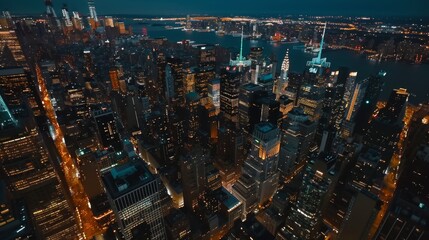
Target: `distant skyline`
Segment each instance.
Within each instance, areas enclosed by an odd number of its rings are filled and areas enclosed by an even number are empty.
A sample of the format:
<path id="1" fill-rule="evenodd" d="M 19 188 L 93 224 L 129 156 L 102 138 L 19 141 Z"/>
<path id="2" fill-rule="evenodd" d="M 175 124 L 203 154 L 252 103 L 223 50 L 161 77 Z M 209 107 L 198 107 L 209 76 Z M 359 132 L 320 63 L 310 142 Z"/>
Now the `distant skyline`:
<path id="1" fill-rule="evenodd" d="M 429 17 L 429 0 L 352 0 L 302 0 L 298 1 L 286 0 L 236 0 L 238 1 L 224 0 L 211 1 L 203 0 L 158 0 L 154 1 L 130 0 L 95 0 L 98 15 L 130 14 L 135 15 L 175 15 L 198 14 L 229 15 L 296 15 L 300 14 L 311 15 L 333 15 L 356 16 L 399 16 L 422 17 Z M 44 4 L 44 0 L 24 0 L 2 1 L 1 10 L 8 10 L 13 14 L 41 14 L 45 11 Z M 88 14 L 87 0 L 53 0 L 54 7 L 59 15 L 62 5 L 66 3 L 70 11 L 77 11 L 84 15 Z"/>

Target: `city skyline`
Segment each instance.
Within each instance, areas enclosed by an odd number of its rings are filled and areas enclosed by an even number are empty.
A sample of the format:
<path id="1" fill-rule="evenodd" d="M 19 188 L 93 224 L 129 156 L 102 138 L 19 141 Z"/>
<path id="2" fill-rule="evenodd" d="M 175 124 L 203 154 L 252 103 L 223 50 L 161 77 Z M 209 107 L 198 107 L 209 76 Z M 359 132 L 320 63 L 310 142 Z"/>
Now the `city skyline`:
<path id="1" fill-rule="evenodd" d="M 425 81 L 429 75 L 429 25 L 416 18 L 304 16 L 277 17 L 275 11 L 317 11 L 326 14 L 350 7 L 350 3 L 334 0 L 329 3 L 309 0 L 293 4 L 271 0 L 261 1 L 202 2 L 162 0 L 155 2 L 96 0 L 69 2 L 70 6 L 58 6 L 56 0 L 21 5 L 16 1 L 0 14 L 0 239 L 159 240 L 222 240 L 243 239 L 266 240 L 350 240 L 429 239 L 429 82 Z M 419 12 L 417 8 L 383 1 L 374 3 L 364 0 L 352 6 L 359 13 L 379 11 L 383 16 L 393 16 L 400 6 L 403 13 Z M 141 17 L 119 13 L 161 12 L 167 16 Z M 30 6 L 34 15 L 23 16 L 16 13 Z M 229 15 L 228 10 L 235 11 L 234 16 L 214 16 L 216 11 Z M 256 10 L 259 16 L 237 15 Z M 200 12 L 210 8 L 211 15 Z"/>
<path id="2" fill-rule="evenodd" d="M 361 1 L 349 1 L 334 0 L 329 2 L 316 0 L 307 0 L 296 2 L 269 0 L 260 5 L 258 1 L 253 0 L 247 1 L 232 1 L 222 0 L 214 2 L 212 1 L 203 1 L 198 3 L 193 0 L 180 1 L 168 0 L 142 2 L 135 0 L 116 1 L 116 0 L 100 0 L 95 2 L 97 9 L 105 15 L 125 14 L 130 15 L 146 15 L 151 16 L 158 15 L 162 16 L 171 15 L 202 14 L 208 14 L 229 16 L 236 15 L 269 16 L 304 15 L 327 16 L 331 15 L 336 16 L 361 16 L 384 17 L 421 17 L 425 18 L 429 17 L 429 13 L 427 10 L 429 3 L 424 0 L 415 0 L 411 3 L 397 0 L 391 1 L 386 0 L 376 1 L 365 0 Z M 14 14 L 41 14 L 44 10 L 42 0 L 32 1 L 20 0 L 3 2 L 2 10 L 7 10 Z M 65 3 L 71 11 L 77 11 L 84 15 L 89 15 L 88 5 L 86 0 L 80 0 L 76 1 L 68 0 L 53 1 L 54 8 L 58 11 Z"/>

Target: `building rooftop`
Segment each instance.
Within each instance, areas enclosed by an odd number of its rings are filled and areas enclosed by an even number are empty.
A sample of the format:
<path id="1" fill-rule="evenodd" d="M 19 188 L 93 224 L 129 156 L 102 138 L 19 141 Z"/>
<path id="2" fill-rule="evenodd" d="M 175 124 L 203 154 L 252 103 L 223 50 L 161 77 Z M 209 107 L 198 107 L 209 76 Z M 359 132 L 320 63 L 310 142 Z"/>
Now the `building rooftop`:
<path id="1" fill-rule="evenodd" d="M 228 211 L 232 210 L 239 206 L 241 204 L 239 200 L 225 189 L 225 188 L 222 187 L 221 190 L 223 194 L 224 197 L 222 203 L 227 207 Z"/>
<path id="2" fill-rule="evenodd" d="M 8 68 L 4 68 L 0 69 L 0 76 L 15 75 L 19 74 L 23 74 L 24 73 L 24 69 L 21 67 L 12 67 Z"/>
<path id="3" fill-rule="evenodd" d="M 256 128 L 257 130 L 263 133 L 267 133 L 275 129 L 277 129 L 275 128 L 277 127 L 272 124 L 268 122 L 262 122 L 258 124 L 257 123 Z"/>
<path id="4" fill-rule="evenodd" d="M 116 166 L 109 171 L 103 174 L 102 178 L 107 191 L 112 197 L 112 198 L 116 198 L 150 182 L 154 180 L 154 177 L 147 168 L 144 164 L 141 159 L 134 159 L 134 160 L 124 164 Z"/>

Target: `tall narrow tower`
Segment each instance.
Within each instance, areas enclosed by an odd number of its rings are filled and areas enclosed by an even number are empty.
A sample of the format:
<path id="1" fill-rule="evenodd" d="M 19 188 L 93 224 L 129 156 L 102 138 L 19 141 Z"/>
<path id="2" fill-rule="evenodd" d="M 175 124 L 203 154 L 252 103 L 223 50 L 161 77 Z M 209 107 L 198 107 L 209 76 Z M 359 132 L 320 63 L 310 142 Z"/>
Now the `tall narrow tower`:
<path id="1" fill-rule="evenodd" d="M 64 23 L 66 27 L 70 27 L 73 26 L 67 6 L 68 5 L 64 4 L 62 10 L 63 20 L 64 18 Z"/>
<path id="2" fill-rule="evenodd" d="M 95 3 L 94 0 L 88 0 L 88 4 L 90 16 L 91 20 L 92 19 L 96 22 L 98 22 L 98 19 L 95 7 Z"/>
<path id="3" fill-rule="evenodd" d="M 57 17 L 56 13 L 53 7 L 52 0 L 45 0 L 46 12 L 48 20 L 51 25 L 51 27 L 55 27 L 56 28 L 61 26 L 61 24 Z"/>
<path id="4" fill-rule="evenodd" d="M 289 57 L 289 49 L 287 49 L 286 54 L 281 66 L 281 73 L 279 79 L 277 79 L 277 84 L 276 84 L 274 93 L 276 94 L 276 99 L 280 99 L 278 98 L 285 93 L 285 90 L 288 84 L 288 73 L 290 64 Z"/>

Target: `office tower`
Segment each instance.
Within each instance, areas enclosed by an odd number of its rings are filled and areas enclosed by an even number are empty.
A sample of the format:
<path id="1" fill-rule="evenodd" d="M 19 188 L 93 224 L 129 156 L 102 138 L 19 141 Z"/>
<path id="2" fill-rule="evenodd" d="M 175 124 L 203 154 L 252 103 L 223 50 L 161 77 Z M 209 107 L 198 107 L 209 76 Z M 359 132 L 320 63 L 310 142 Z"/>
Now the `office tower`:
<path id="1" fill-rule="evenodd" d="M 269 200 L 273 196 L 277 189 L 279 174 L 278 169 L 278 161 L 280 145 L 280 139 L 279 130 L 274 124 L 263 122 L 256 125 L 253 134 L 251 150 L 242 168 L 242 175 L 235 185 L 233 187 L 233 194 L 244 204 L 244 215 L 251 209 L 245 209 L 254 204 L 251 202 L 252 198 L 247 198 L 247 194 L 254 195 L 257 204 L 261 206 Z M 252 181 L 254 183 L 255 191 L 251 192 Z"/>
<path id="2" fill-rule="evenodd" d="M 276 99 L 277 99 L 281 98 L 279 97 L 285 94 L 285 91 L 288 85 L 288 81 L 289 65 L 290 65 L 289 60 L 289 50 L 287 50 L 285 57 L 282 63 L 280 76 L 279 77 L 274 88 L 274 92 L 276 95 Z"/>
<path id="3" fill-rule="evenodd" d="M 291 173 L 298 167 L 305 163 L 309 154 L 311 145 L 313 142 L 317 126 L 315 122 L 310 120 L 309 116 L 303 112 L 302 108 L 296 107 L 288 113 L 288 117 L 282 121 L 281 128 L 281 143 L 279 157 L 279 169 L 283 175 L 287 176 Z"/>
<path id="4" fill-rule="evenodd" d="M 208 86 L 208 94 L 210 101 L 215 107 L 217 113 L 220 109 L 220 79 L 213 79 L 209 81 Z"/>
<path id="5" fill-rule="evenodd" d="M 166 68 L 166 86 L 168 87 L 166 92 L 170 94 L 169 98 L 173 98 L 175 104 L 178 105 L 182 105 L 184 104 L 185 96 L 185 83 L 184 78 L 185 76 L 183 68 L 183 62 L 180 58 L 169 57 L 166 64 L 170 66 Z M 174 92 L 174 94 L 170 96 L 171 92 Z M 172 82 L 174 83 L 171 85 L 171 81 Z M 171 89 L 169 86 L 172 86 Z"/>
<path id="6" fill-rule="evenodd" d="M 207 44 L 196 47 L 198 48 L 199 66 L 202 67 L 210 67 L 215 68 L 216 66 L 216 48 L 214 45 L 210 45 Z"/>
<path id="7" fill-rule="evenodd" d="M 40 115 L 40 107 L 41 105 L 40 100 L 37 94 L 35 85 L 29 73 L 25 71 L 22 67 L 14 67 L 12 68 L 6 68 L 0 69 L 0 94 L 2 94 L 5 102 L 7 102 L 9 107 L 14 108 L 19 106 L 23 104 L 27 100 L 35 115 Z"/>
<path id="8" fill-rule="evenodd" d="M 197 133 L 199 129 L 199 116 L 198 112 L 200 104 L 200 97 L 197 93 L 193 92 L 191 92 L 187 94 L 186 93 L 187 119 L 186 129 L 187 133 L 188 143 L 191 144 L 192 142 L 197 140 Z"/>
<path id="9" fill-rule="evenodd" d="M 407 107 L 408 99 L 410 94 L 408 93 L 406 89 L 401 88 L 399 89 L 394 89 L 390 95 L 385 107 L 384 108 L 380 110 L 379 114 L 377 117 L 383 118 L 391 120 L 391 121 L 402 122 L 405 115 L 406 105 Z"/>
<path id="10" fill-rule="evenodd" d="M 195 70 L 195 90 L 199 95 L 201 99 L 201 103 L 204 105 L 208 103 L 208 89 L 209 81 L 215 78 L 216 74 L 214 68 L 210 66 L 205 66 L 207 67 L 200 67 L 196 69 Z"/>
<path id="11" fill-rule="evenodd" d="M 65 26 L 66 27 L 68 28 L 73 26 L 73 24 L 70 17 L 69 12 L 67 8 L 67 6 L 68 5 L 64 4 L 62 10 L 63 19 Z"/>
<path id="12" fill-rule="evenodd" d="M 90 50 L 85 50 L 83 51 L 84 65 L 84 72 L 85 74 L 89 74 L 89 76 L 91 76 L 95 73 L 93 73 L 94 69 L 94 64 L 91 52 Z"/>
<path id="13" fill-rule="evenodd" d="M 400 160 L 404 167 L 398 181 L 395 194 L 390 202 L 390 207 L 385 214 L 373 239 L 427 239 L 429 235 L 427 228 L 427 223 L 429 219 L 429 213 L 427 196 L 429 192 L 429 183 L 428 179 L 429 173 L 429 166 L 428 162 L 429 156 L 429 120 L 429 106 L 427 103 L 421 105 L 417 111 L 413 115 L 409 127 L 408 136 L 403 146 L 405 150 L 404 155 Z"/>
<path id="14" fill-rule="evenodd" d="M 239 103 L 239 108 L 238 106 L 239 114 L 239 119 L 240 125 L 244 131 L 246 133 L 250 135 L 252 133 L 254 124 L 256 124 L 260 119 L 256 117 L 255 109 L 252 107 L 256 99 L 259 95 L 263 94 L 262 87 L 253 83 L 248 83 L 240 86 Z"/>
<path id="15" fill-rule="evenodd" d="M 19 66 L 26 67 L 27 65 L 26 59 L 25 57 L 16 33 L 14 30 L 9 30 L 5 29 L 7 30 L 0 30 L 0 48 L 3 55 L 9 52 L 13 58 L 12 60 L 9 56 L 8 58 L 8 62 L 0 62 L 0 66 L 2 67 L 13 66 Z"/>
<path id="16" fill-rule="evenodd" d="M 277 100 L 276 102 L 275 95 L 270 91 L 262 91 L 263 94 L 259 96 L 258 95 L 256 99 L 252 106 L 253 109 L 256 114 L 252 113 L 252 117 L 256 116 L 258 120 L 256 121 L 259 122 L 269 122 L 273 124 L 274 125 L 278 125 L 279 119 L 281 119 L 280 104 Z M 253 129 L 253 125 L 251 128 Z"/>
<path id="17" fill-rule="evenodd" d="M 310 160 L 304 171 L 303 180 L 298 194 L 297 201 L 292 205 L 291 210 L 286 220 L 285 225 L 278 234 L 277 239 L 306 239 L 310 240 L 315 239 L 319 239 L 320 235 L 321 220 L 321 214 L 327 201 L 331 184 L 334 180 L 335 166 L 336 158 L 332 156 L 323 154 Z"/>
<path id="18" fill-rule="evenodd" d="M 351 200 L 350 205 L 347 211 L 344 215 L 345 220 L 342 225 L 339 231 L 338 235 L 338 239 L 347 239 L 354 240 L 367 239 L 370 230 L 379 211 L 381 206 L 381 202 L 376 195 L 363 191 L 355 193 L 355 194 Z"/>
<path id="19" fill-rule="evenodd" d="M 44 142 L 43 138 L 32 117 L 27 117 L 16 120 L 1 120 L 7 118 L 11 118 L 10 113 L 0 97 L 0 122 L 12 123 L 0 130 L 0 145 L 1 175 L 7 184 L 13 198 L 19 201 L 24 201 L 27 207 L 36 232 L 36 239 L 63 239 L 71 236 L 75 236 L 79 235 L 79 229 L 74 216 L 74 209 L 68 202 L 55 170 L 52 164 L 52 159 L 48 152 L 48 148 Z"/>
<path id="20" fill-rule="evenodd" d="M 116 221 L 125 240 L 133 239 L 166 239 L 166 235 L 160 200 L 161 190 L 161 183 L 158 176 L 151 174 L 141 159 L 134 159 L 124 164 L 114 167 L 102 175 L 103 182 L 109 201 L 111 207 L 115 215 Z"/>
<path id="21" fill-rule="evenodd" d="M 118 69 L 116 67 L 112 67 L 109 71 L 109 75 L 111 83 L 112 89 L 112 91 L 119 91 L 120 86 L 119 82 Z"/>
<path id="22" fill-rule="evenodd" d="M 183 188 L 184 204 L 186 210 L 189 211 L 195 212 L 199 206 L 198 201 L 199 197 L 203 194 L 206 186 L 206 177 L 205 166 L 209 159 L 209 154 L 206 150 L 199 146 L 194 146 L 191 151 L 182 155 L 179 162 L 182 179 Z"/>
<path id="23" fill-rule="evenodd" d="M 100 144 L 103 148 L 112 147 L 118 151 L 122 148 L 121 142 L 119 134 L 117 130 L 117 124 L 114 115 L 112 111 L 106 107 L 100 107 L 100 109 L 92 111 L 92 113 L 97 130 L 99 140 Z"/>
<path id="24" fill-rule="evenodd" d="M 383 168 L 387 168 L 388 165 L 393 154 L 397 147 L 398 140 L 403 127 L 403 120 L 408 100 L 409 94 L 406 89 L 396 89 L 393 90 L 385 107 L 381 109 L 376 117 L 370 123 L 363 140 L 364 144 L 373 148 L 380 152 L 383 163 Z"/>
<path id="25" fill-rule="evenodd" d="M 73 20 L 72 18 L 74 28 L 77 30 L 82 30 L 84 28 L 81 17 L 80 16 L 78 12 L 73 11 Z"/>
<path id="26" fill-rule="evenodd" d="M 238 106 L 239 108 L 239 86 L 240 88 L 242 74 L 236 69 L 227 67 L 226 69 L 223 69 L 221 76 L 220 102 L 221 106 L 220 107 L 221 111 L 226 119 L 234 123 L 238 123 L 239 119 Z"/>
<path id="27" fill-rule="evenodd" d="M 340 67 L 336 72 L 332 73 L 333 79 L 332 78 L 333 89 L 334 93 L 332 97 L 332 103 L 327 105 L 324 110 L 324 114 L 327 119 L 327 124 L 333 128 L 337 132 L 339 132 L 345 112 L 346 106 L 350 104 L 350 100 L 353 86 L 355 85 L 355 81 L 357 74 L 356 72 L 351 72 L 348 68 L 344 67 Z M 328 98 L 324 100 L 329 101 Z"/>
<path id="28" fill-rule="evenodd" d="M 237 128 L 236 125 L 230 122 L 225 122 L 220 125 L 218 132 L 219 135 L 218 140 L 218 147 L 217 149 L 218 157 L 221 162 L 225 162 L 236 166 L 240 166 L 243 160 L 244 142 L 244 137 L 241 129 Z"/>
<path id="29" fill-rule="evenodd" d="M 181 240 L 190 239 L 191 237 L 191 231 L 189 219 L 185 213 L 179 209 L 175 209 L 170 212 L 166 217 L 165 222 L 167 235 L 168 239 L 174 239 Z"/>
<path id="30" fill-rule="evenodd" d="M 249 58 L 251 61 L 251 70 L 250 68 L 251 74 L 251 82 L 255 84 L 259 83 L 258 82 L 259 76 L 261 72 L 262 65 L 263 59 L 263 48 L 259 47 L 253 47 L 250 49 L 250 53 Z"/>
<path id="31" fill-rule="evenodd" d="M 171 64 L 166 64 L 165 67 L 165 73 L 164 86 L 165 97 L 167 101 L 167 103 L 169 103 L 174 99 L 175 95 L 175 91 L 174 87 L 175 87 L 174 83 L 174 79 L 172 69 L 170 65 Z"/>
<path id="32" fill-rule="evenodd" d="M 123 35 L 128 33 L 126 29 L 125 24 L 124 22 L 117 22 L 116 21 L 115 26 L 118 30 L 119 34 Z"/>
<path id="33" fill-rule="evenodd" d="M 59 29 L 61 26 L 61 24 L 57 17 L 56 13 L 53 7 L 52 0 L 45 0 L 46 11 L 48 23 L 51 28 L 55 29 Z"/>
<path id="34" fill-rule="evenodd" d="M 321 117 L 322 113 L 323 101 L 323 91 L 324 89 L 315 85 L 305 85 L 300 88 L 300 91 L 298 99 L 298 104 L 310 118 L 313 121 L 318 121 Z"/>
<path id="35" fill-rule="evenodd" d="M 383 85 L 383 78 L 386 74 L 385 72 L 381 72 L 376 76 L 372 76 L 367 79 L 368 83 L 366 89 L 361 105 L 356 116 L 355 132 L 361 134 L 368 128 L 368 124 L 371 117 L 375 110 L 376 110 L 377 102 L 381 93 Z"/>
<path id="36" fill-rule="evenodd" d="M 90 19 L 92 19 L 96 22 L 98 22 L 98 18 L 95 7 L 95 3 L 94 0 L 88 0 L 88 5 L 89 9 Z"/>
<path id="37" fill-rule="evenodd" d="M 363 103 L 363 99 L 365 95 L 366 89 L 368 86 L 368 79 L 364 79 L 364 80 L 360 82 L 355 84 L 354 90 L 351 96 L 350 101 L 346 109 L 345 113 L 340 132 L 342 138 L 346 139 L 347 138 L 352 136 L 353 135 L 356 124 L 356 120 L 358 111 L 360 107 Z"/>
<path id="38" fill-rule="evenodd" d="M 184 71 L 184 86 L 185 94 L 196 91 L 195 90 L 195 68 L 189 68 Z"/>
<path id="39" fill-rule="evenodd" d="M 104 24 L 106 28 L 107 27 L 113 28 L 114 26 L 114 21 L 112 16 L 105 16 L 104 20 L 105 22 Z"/>

